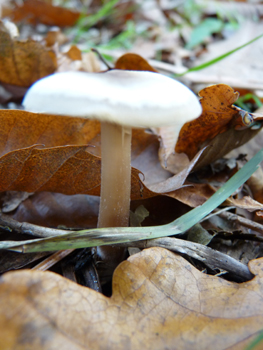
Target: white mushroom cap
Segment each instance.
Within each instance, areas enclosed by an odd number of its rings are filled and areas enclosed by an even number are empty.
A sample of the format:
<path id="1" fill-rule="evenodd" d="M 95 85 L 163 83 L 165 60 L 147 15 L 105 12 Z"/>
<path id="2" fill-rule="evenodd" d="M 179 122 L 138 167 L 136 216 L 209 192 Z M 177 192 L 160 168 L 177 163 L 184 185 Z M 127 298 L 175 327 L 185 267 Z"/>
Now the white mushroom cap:
<path id="1" fill-rule="evenodd" d="M 173 79 L 157 73 L 142 71 L 111 70 L 103 73 L 69 72 L 57 73 L 37 81 L 28 91 L 24 99 L 23 104 L 27 111 L 35 112 L 80 117 L 115 123 L 130 127 L 140 127 L 144 128 L 174 125 L 182 125 L 187 122 L 192 120 L 200 115 L 202 110 L 197 97 L 185 86 L 179 82 Z"/>

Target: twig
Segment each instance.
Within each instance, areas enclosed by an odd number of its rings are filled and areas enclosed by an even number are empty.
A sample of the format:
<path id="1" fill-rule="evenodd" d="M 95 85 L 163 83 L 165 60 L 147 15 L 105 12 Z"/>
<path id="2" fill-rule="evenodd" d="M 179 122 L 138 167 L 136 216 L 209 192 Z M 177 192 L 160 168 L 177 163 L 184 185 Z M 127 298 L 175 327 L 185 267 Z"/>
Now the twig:
<path id="1" fill-rule="evenodd" d="M 113 69 L 104 58 L 100 52 L 95 48 L 91 48 L 91 51 L 96 53 L 101 61 L 102 62 L 103 62 L 108 69 L 109 70 Z"/>
<path id="2" fill-rule="evenodd" d="M 14 230 L 18 233 L 24 234 L 28 234 L 33 236 L 46 238 L 49 237 L 55 237 L 53 236 L 63 235 L 67 233 L 71 233 L 73 231 L 66 230 L 54 229 L 40 226 L 24 222 L 25 223 L 21 223 L 11 218 L 10 216 L 0 213 L 0 224 L 1 228 L 8 231 L 12 231 Z"/>
<path id="3" fill-rule="evenodd" d="M 205 263 L 215 268 L 223 269 L 240 277 L 245 280 L 251 280 L 254 276 L 246 265 L 227 255 L 204 245 L 187 241 L 180 239 L 166 237 L 168 238 L 162 238 L 150 240 L 140 241 L 128 243 L 130 247 L 136 247 L 143 248 L 156 247 L 156 246 L 165 248 L 180 254 L 185 254 L 189 256 Z"/>
<path id="4" fill-rule="evenodd" d="M 56 252 L 32 268 L 32 270 L 38 270 L 45 271 L 47 270 L 65 257 L 67 256 L 75 250 L 73 249 L 67 249 L 69 250 L 64 250 Z"/>
<path id="5" fill-rule="evenodd" d="M 234 221 L 246 227 L 254 230 L 262 234 L 263 234 L 263 225 L 260 224 L 253 221 L 240 216 L 229 212 L 223 212 L 218 214 L 221 217 L 228 220 Z M 262 235 L 259 236 L 262 238 Z"/>

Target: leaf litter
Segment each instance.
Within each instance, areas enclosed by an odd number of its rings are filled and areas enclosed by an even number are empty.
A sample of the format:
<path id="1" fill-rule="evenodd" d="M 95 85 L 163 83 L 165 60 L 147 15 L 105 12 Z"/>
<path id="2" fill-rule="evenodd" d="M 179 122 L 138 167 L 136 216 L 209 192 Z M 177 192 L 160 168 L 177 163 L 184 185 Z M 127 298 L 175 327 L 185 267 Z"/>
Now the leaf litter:
<path id="1" fill-rule="evenodd" d="M 109 299 L 86 288 L 84 300 L 94 300 L 92 312 L 95 318 L 87 321 L 88 327 L 93 330 L 92 347 L 115 347 L 130 344 L 131 348 L 137 349 L 142 341 L 149 348 L 172 348 L 175 341 L 183 349 L 191 348 L 195 344 L 204 349 L 215 344 L 219 350 L 230 347 L 243 349 L 260 331 L 261 316 L 257 312 L 253 291 L 260 295 L 260 265 L 260 259 L 250 262 L 251 270 L 257 277 L 248 282 L 238 284 L 201 273 L 183 259 L 161 248 L 154 248 L 135 255 L 118 267 L 115 274 L 121 278 L 113 281 L 113 296 Z M 45 116 L 38 117 L 21 111 L 9 111 L 1 110 L 1 123 L 4 131 L 0 141 L 2 169 L 2 191 L 21 191 L 36 192 L 9 209 L 10 215 L 22 222 L 27 221 L 44 226 L 72 228 L 95 227 L 98 213 L 99 182 L 93 181 L 100 177 L 100 126 L 72 118 Z M 135 210 L 142 203 L 149 214 L 142 222 L 142 227 L 154 223 L 158 225 L 167 223 L 179 217 L 193 207 L 199 206 L 221 186 L 219 178 L 224 182 L 235 173 L 242 162 L 236 157 L 234 169 L 223 167 L 219 173 L 211 174 L 210 164 L 226 155 L 231 149 L 243 144 L 260 132 L 261 125 L 256 116 L 250 113 L 252 120 L 249 126 L 244 124 L 245 115 L 232 106 L 237 96 L 236 90 L 222 84 L 204 88 L 200 93 L 204 113 L 195 125 L 185 126 L 180 135 L 179 142 L 173 138 L 174 130 L 152 130 L 147 133 L 141 130 L 133 130 L 133 160 L 134 166 L 132 176 L 132 206 Z M 67 281 L 58 276 L 47 273 L 17 271 L 26 281 L 12 278 L 12 273 L 4 275 L 1 286 L 4 305 L 11 305 L 0 316 L 8 336 L 2 348 L 13 345 L 17 348 L 41 348 L 37 338 L 44 340 L 41 330 L 44 326 L 48 329 L 45 339 L 48 348 L 62 344 L 64 349 L 67 342 L 61 335 L 72 331 L 70 348 L 85 348 L 86 334 L 74 337 L 83 328 L 64 321 L 76 317 L 78 308 L 83 302 L 83 297 L 74 302 L 81 290 L 76 284 L 66 285 Z M 71 297 L 64 302 L 71 303 L 68 313 L 55 321 L 60 325 L 55 332 L 52 325 L 45 323 L 38 317 L 34 329 L 37 335 L 34 339 L 28 337 L 25 329 L 32 329 L 34 314 L 31 308 L 26 320 L 18 315 L 11 323 L 6 321 L 13 307 L 21 309 L 27 303 L 14 284 L 18 283 L 26 298 L 31 297 L 36 300 L 37 310 L 47 310 L 47 300 L 41 299 L 44 291 L 55 290 L 51 300 L 55 312 L 56 301 L 62 296 L 63 304 L 65 289 L 72 290 Z M 250 240 L 250 247 L 231 226 L 232 242 L 218 232 L 211 241 L 211 245 L 245 263 L 252 259 L 262 255 L 262 249 L 255 249 L 256 245 Z M 59 50 L 57 39 L 48 47 L 40 46 L 40 52 L 48 52 L 52 46 L 52 59 L 57 61 L 56 71 L 73 69 L 90 71 L 99 69 L 99 65 L 92 63 L 93 58 L 87 58 L 91 68 L 85 69 L 83 53 L 69 44 L 66 55 Z M 253 197 L 245 185 L 223 204 L 244 210 L 247 221 L 260 220 L 261 198 L 261 180 L 259 180 Z M 156 70 L 144 59 L 133 54 L 122 56 L 118 53 L 116 65 L 119 69 Z M 121 309 L 121 319 L 129 319 L 131 332 L 118 326 L 118 319 L 107 311 L 107 304 L 114 310 L 117 304 L 109 304 L 116 297 L 116 289 L 121 291 L 121 298 L 129 294 L 129 300 L 125 299 L 125 308 Z M 172 282 L 176 290 L 182 286 L 192 290 L 197 282 L 197 300 L 205 302 L 198 309 L 190 306 L 198 303 L 191 301 L 190 293 L 185 293 L 185 304 L 178 293 L 171 298 L 171 287 L 166 285 Z M 164 40 L 161 59 L 187 61 L 190 55 L 189 51 L 168 49 L 166 53 Z M 33 21 L 42 21 L 46 14 L 47 21 L 59 19 L 53 16 L 59 9 L 38 0 L 39 5 L 46 6 L 41 14 L 33 13 Z M 164 23 L 181 17 L 169 10 L 169 16 L 162 4 L 156 17 L 156 23 Z M 22 80 L 20 75 L 11 79 L 7 77 L 5 84 L 28 86 L 38 78 L 30 77 Z M 115 332 L 108 336 L 107 321 L 104 328 L 95 326 L 98 318 L 111 319 L 110 330 L 115 324 Z M 212 275 L 219 272 L 209 264 L 201 264 L 191 259 L 192 264 L 200 270 L 204 268 Z M 225 305 L 213 304 L 212 300 L 220 300 L 216 293 L 217 289 L 224 295 L 225 286 L 235 291 L 220 299 Z M 232 299 L 239 293 L 246 293 L 247 300 L 255 302 L 246 307 L 243 296 L 242 302 Z M 155 275 L 157 290 L 144 290 L 144 284 L 141 280 L 141 272 L 146 285 L 150 286 Z M 127 283 L 123 290 L 121 281 L 128 277 L 136 285 L 135 289 Z M 83 182 L 83 161 L 90 176 L 87 183 Z M 179 278 L 185 275 L 188 270 L 195 278 L 180 282 Z M 159 309 L 162 301 L 169 306 L 164 317 Z M 18 259 L 12 268 L 19 268 L 25 265 L 27 254 L 24 261 Z M 140 321 L 136 337 L 132 336 L 133 323 Z M 131 260 L 137 268 L 136 273 L 126 267 Z M 10 65 L 12 72 L 17 70 L 16 61 L 6 61 Z M 121 20 L 110 33 L 125 27 Z M 154 36 L 153 27 L 149 29 L 148 45 Z M 14 43 L 8 44 L 8 49 L 19 44 L 20 40 L 12 39 Z M 92 196 L 78 194 L 87 192 L 82 188 L 90 188 Z M 56 285 L 62 286 L 65 282 L 65 287 L 56 294 Z M 251 324 L 244 319 L 243 305 L 249 319 Z M 73 16 L 79 14 L 75 9 L 67 11 Z M 201 323 L 208 333 L 199 332 Z M 176 309 L 172 308 L 173 301 L 182 308 Z M 150 315 L 140 322 L 142 313 Z M 34 3 L 26 0 L 24 6 L 30 6 Z M 106 305 L 99 312 L 96 305 Z M 218 338 L 218 332 L 223 332 L 226 336 Z M 249 259 L 242 260 L 245 250 Z M 194 82 L 190 73 L 185 78 Z M 200 46 L 193 53 L 200 55 Z M 26 290 L 28 283 L 33 286 L 31 290 Z M 246 78 L 243 86 L 250 87 Z M 151 261 L 155 261 L 153 270 L 151 270 Z M 240 229 L 249 234 L 241 224 Z M 183 165 L 179 164 L 178 159 L 183 159 Z M 1 204 L 7 200 L 2 196 Z M 35 294 L 34 290 L 40 291 L 40 295 Z M 214 310 L 211 315 L 206 309 Z M 75 325 L 83 324 L 80 319 Z M 222 94 L 213 89 L 223 90 Z M 65 191 L 72 196 L 64 196 Z M 53 283 L 53 287 L 48 287 L 48 283 Z M 154 328 L 149 320 L 154 320 Z M 4 75 L 0 72 L 1 82 Z M 241 85 L 231 84 L 235 88 Z M 162 272 L 157 271 L 163 265 Z M 203 283 L 208 285 L 200 289 Z M 16 11 L 24 12 L 17 7 Z M 167 15 L 164 21 L 162 14 Z M 28 15 L 29 9 L 23 13 Z"/>
<path id="2" fill-rule="evenodd" d="M 116 269 L 113 279 L 113 293 L 110 299 L 94 291 L 80 286 L 56 274 L 50 272 L 30 271 L 12 272 L 2 277 L 1 290 L 1 316 L 0 320 L 1 328 L 5 332 L 7 341 L 1 338 L 1 347 L 36 349 L 52 349 L 62 344 L 65 349 L 102 349 L 110 348 L 121 349 L 125 348 L 136 349 L 140 348 L 143 342 L 145 349 L 174 349 L 174 343 L 180 348 L 189 349 L 197 343 L 200 350 L 212 347 L 216 349 L 224 349 L 235 346 L 240 349 L 248 345 L 251 339 L 260 332 L 262 321 L 262 280 L 262 259 L 249 263 L 250 269 L 256 275 L 251 281 L 240 284 L 227 282 L 217 277 L 203 274 L 181 257 L 163 249 L 151 248 L 131 257 Z"/>

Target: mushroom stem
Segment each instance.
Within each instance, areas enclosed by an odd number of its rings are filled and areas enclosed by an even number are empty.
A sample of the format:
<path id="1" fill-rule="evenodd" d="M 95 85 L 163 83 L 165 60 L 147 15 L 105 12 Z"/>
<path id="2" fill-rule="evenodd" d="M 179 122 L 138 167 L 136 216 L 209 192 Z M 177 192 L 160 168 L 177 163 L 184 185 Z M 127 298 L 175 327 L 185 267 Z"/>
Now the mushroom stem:
<path id="1" fill-rule="evenodd" d="M 98 223 L 98 227 L 127 227 L 129 223 L 130 198 L 131 186 L 131 128 L 105 122 L 101 122 L 101 156 L 102 160 L 101 173 L 101 183 L 100 206 Z M 103 247 L 99 249 L 99 255 L 103 260 L 109 258 L 110 252 L 107 251 L 112 247 Z M 110 259 L 114 259 L 113 255 Z"/>

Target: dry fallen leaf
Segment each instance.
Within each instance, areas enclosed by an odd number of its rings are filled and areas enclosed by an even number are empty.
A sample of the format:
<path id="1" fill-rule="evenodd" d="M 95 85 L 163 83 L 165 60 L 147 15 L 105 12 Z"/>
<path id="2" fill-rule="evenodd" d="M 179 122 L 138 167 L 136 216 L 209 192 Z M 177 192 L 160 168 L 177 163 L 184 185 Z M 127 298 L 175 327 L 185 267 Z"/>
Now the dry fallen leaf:
<path id="1" fill-rule="evenodd" d="M 26 0 L 21 3 L 17 4 L 12 14 L 12 19 L 17 22 L 24 20 L 28 21 L 30 23 L 35 25 L 40 22 L 47 25 L 63 27 L 66 26 L 73 26 L 80 17 L 80 13 L 69 9 L 64 7 L 54 6 L 50 3 L 46 1 L 36 0 Z"/>
<path id="2" fill-rule="evenodd" d="M 50 254 L 46 252 L 35 253 L 21 254 L 14 252 L 4 250 L 0 250 L 0 272 L 1 274 L 8 271 L 20 269 L 48 255 Z"/>
<path id="3" fill-rule="evenodd" d="M 27 222 L 46 227 L 58 227 L 62 225 L 69 228 L 93 228 L 97 226 L 99 207 L 99 197 L 86 195 L 71 195 L 69 196 L 58 193 L 46 192 L 40 192 L 32 195 L 27 199 L 20 203 L 15 212 L 4 212 L 8 214 L 14 219 L 21 222 Z"/>
<path id="4" fill-rule="evenodd" d="M 87 145 L 100 131 L 100 123 L 96 121 L 78 118 L 74 118 L 59 116 L 47 115 L 34 113 L 18 110 L 0 110 L 1 131 L 0 142 L 0 155 L 4 155 L 8 152 L 38 144 L 47 147 L 51 147 L 69 145 Z"/>
<path id="5" fill-rule="evenodd" d="M 27 199 L 20 203 L 16 210 L 11 212 L 4 211 L 14 219 L 20 222 L 26 222 L 46 227 L 58 227 L 62 225 L 68 228 L 93 228 L 97 226 L 97 222 L 99 209 L 99 197 L 86 195 L 71 195 L 69 196 L 58 193 L 44 192 L 36 192 Z M 169 223 L 189 211 L 187 207 L 172 198 L 165 196 L 157 196 L 146 199 L 131 201 L 131 210 L 135 211 L 140 204 L 144 206 L 150 213 L 143 223 L 144 226 L 154 226 Z M 4 195 L 11 192 L 4 192 L 0 198 L 1 203 Z"/>
<path id="6" fill-rule="evenodd" d="M 156 130 L 156 134 L 161 137 L 161 146 L 159 154 L 160 160 L 163 166 L 167 165 L 167 169 L 174 173 L 176 173 L 181 170 L 177 163 L 181 161 L 187 167 L 187 161 L 185 158 L 185 153 L 191 160 L 203 146 L 208 146 L 200 158 L 194 169 L 198 169 L 222 157 L 233 149 L 247 142 L 259 132 L 261 127 L 254 129 L 249 127 L 252 125 L 246 124 L 246 116 L 245 112 L 232 105 L 237 99 L 239 94 L 233 90 L 230 86 L 222 84 L 218 84 L 207 87 L 199 92 L 200 100 L 203 110 L 201 116 L 194 120 L 185 124 L 181 129 L 178 140 L 174 136 L 174 129 L 169 127 Z M 249 113 L 248 119 L 260 121 L 263 118 Z M 172 155 L 176 143 L 175 149 L 176 153 Z"/>
<path id="7" fill-rule="evenodd" d="M 249 262 L 250 269 L 256 276 L 253 280 L 239 284 L 229 282 L 218 277 L 203 274 L 181 257 L 161 248 L 152 248 L 132 256 L 115 270 L 113 281 L 113 294 L 110 299 L 92 290 L 78 285 L 56 274 L 49 272 L 29 271 L 9 272 L 2 277 L 0 287 L 1 298 L 0 327 L 1 331 L 0 348 L 4 350 L 14 348 L 18 350 L 43 349 L 117 349 L 140 349 L 142 345 L 146 349 L 191 349 L 195 348 L 220 350 L 225 349 L 243 349 L 262 330 L 263 291 L 262 274 L 263 258 Z"/>
<path id="8" fill-rule="evenodd" d="M 186 153 L 191 160 L 200 147 L 204 142 L 212 139 L 217 135 L 227 130 L 228 129 L 228 125 L 237 113 L 237 111 L 231 107 L 240 95 L 230 87 L 223 84 L 218 84 L 206 88 L 200 91 L 199 94 L 203 111 L 200 117 L 184 125 L 181 129 L 175 150 L 179 153 Z"/>
<path id="9" fill-rule="evenodd" d="M 132 70 L 144 71 L 148 71 L 157 72 L 147 61 L 139 55 L 137 54 L 132 53 L 128 53 L 123 55 L 119 58 L 118 59 L 115 64 L 115 69 Z"/>
<path id="10" fill-rule="evenodd" d="M 66 146 L 42 149 L 34 146 L 7 153 L 6 155 L 0 158 L 0 177 L 2 181 L 0 187 L 1 192 L 8 190 L 15 191 L 24 191 L 28 192 L 45 191 L 53 191 L 68 194 L 84 193 L 94 195 L 99 195 L 100 175 L 100 159 L 87 152 L 87 146 Z"/>
<path id="11" fill-rule="evenodd" d="M 29 39 L 26 41 L 20 41 L 17 37 L 13 37 L 9 30 L 3 22 L 0 22 L 0 80 L 2 83 L 24 87 L 28 87 L 33 83 L 43 77 L 53 73 L 56 69 L 57 66 L 55 54 L 46 48 L 39 42 Z"/>
<path id="12" fill-rule="evenodd" d="M 100 195 L 100 143 L 100 123 L 96 121 L 77 118 L 39 114 L 16 110 L 1 110 L 0 115 L 2 130 L 0 141 L 0 191 L 24 191 L 28 192 L 49 191 L 67 194 L 81 194 Z M 136 128 L 133 133 L 133 160 L 136 166 L 140 165 L 139 169 L 132 168 L 132 187 L 131 196 L 132 200 L 152 197 L 162 193 L 162 187 L 158 186 L 159 181 L 162 185 L 170 174 L 158 165 L 157 151 L 156 146 L 158 146 L 156 136 L 145 132 Z M 173 178 L 173 186 L 168 188 L 170 192 L 181 186 L 189 171 L 188 171 Z M 155 183 L 155 192 L 146 187 L 140 178 L 141 172 L 145 170 L 147 175 L 147 184 Z M 191 168 L 195 162 L 189 164 Z M 150 156 L 154 154 L 155 158 Z"/>

